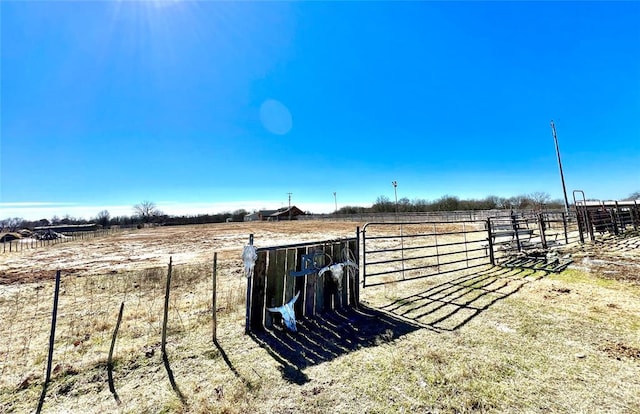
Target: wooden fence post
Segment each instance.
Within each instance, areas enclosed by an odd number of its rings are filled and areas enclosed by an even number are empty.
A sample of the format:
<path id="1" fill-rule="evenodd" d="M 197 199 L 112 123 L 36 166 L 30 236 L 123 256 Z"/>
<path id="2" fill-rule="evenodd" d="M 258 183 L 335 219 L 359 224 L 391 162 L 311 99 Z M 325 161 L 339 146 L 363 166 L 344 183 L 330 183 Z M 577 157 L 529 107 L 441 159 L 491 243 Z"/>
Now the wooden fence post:
<path id="1" fill-rule="evenodd" d="M 56 273 L 55 283 L 54 298 L 51 327 L 47 365 L 45 381 L 43 385 L 43 389 L 41 394 L 36 412 L 38 414 L 40 413 L 46 396 L 46 392 L 51 376 L 52 364 L 52 360 L 54 348 L 56 323 L 58 304 L 60 285 L 60 269 Z"/>

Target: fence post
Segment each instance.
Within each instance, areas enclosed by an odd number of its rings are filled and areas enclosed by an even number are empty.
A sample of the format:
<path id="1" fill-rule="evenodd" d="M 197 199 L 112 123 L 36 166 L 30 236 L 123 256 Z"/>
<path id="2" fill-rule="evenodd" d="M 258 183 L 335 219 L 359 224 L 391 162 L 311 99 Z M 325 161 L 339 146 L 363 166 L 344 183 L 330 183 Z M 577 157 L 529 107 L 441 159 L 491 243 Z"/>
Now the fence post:
<path id="1" fill-rule="evenodd" d="M 356 228 L 355 259 L 358 263 L 358 269 L 356 272 L 354 283 L 354 302 L 355 308 L 359 308 L 360 304 L 360 285 L 359 281 L 360 277 L 360 268 L 359 264 L 360 260 L 360 228 L 358 225 Z M 363 238 L 363 244 L 364 240 Z M 364 248 L 364 243 L 363 247 Z"/>
<path id="2" fill-rule="evenodd" d="M 217 293 L 216 295 L 217 285 L 217 252 L 214 252 L 213 260 L 212 283 L 212 334 L 213 342 L 216 343 L 217 341 L 217 311 L 216 307 L 217 307 L 216 301 Z"/>
<path id="3" fill-rule="evenodd" d="M 521 250 L 521 246 L 519 238 L 518 230 L 519 226 L 517 222 L 516 214 L 512 212 L 511 216 L 512 226 L 517 245 L 517 249 L 519 253 Z"/>
<path id="4" fill-rule="evenodd" d="M 619 235 L 619 232 L 620 226 L 618 225 L 620 217 L 618 207 L 618 205 L 617 200 L 615 203 L 616 207 L 611 209 L 610 213 L 613 229 L 615 235 Z"/>
<path id="5" fill-rule="evenodd" d="M 491 218 L 487 218 L 486 221 L 487 225 L 488 239 L 488 251 L 490 259 L 490 263 L 495 266 L 495 259 L 493 247 L 493 239 L 491 223 Z"/>
<path id="6" fill-rule="evenodd" d="M 166 369 L 171 386 L 178 396 L 183 404 L 186 402 L 184 395 L 182 394 L 177 385 L 174 378 L 173 373 L 170 367 L 168 357 L 166 350 L 166 337 L 168 317 L 169 300 L 172 269 L 172 258 L 170 257 L 168 268 L 164 306 L 164 311 L 161 340 L 161 350 L 163 362 Z"/>
<path id="7" fill-rule="evenodd" d="M 361 233 L 362 237 L 362 251 L 363 249 L 362 258 L 362 269 L 363 285 L 363 289 L 366 288 L 366 224 L 365 224 L 362 229 Z"/>
<path id="8" fill-rule="evenodd" d="M 248 334 L 250 330 L 251 316 L 251 309 L 252 287 L 252 276 L 250 273 L 247 278 L 247 287 L 246 306 L 245 329 L 245 334 Z M 253 246 L 254 236 L 253 234 L 249 234 L 249 245 Z"/>
<path id="9" fill-rule="evenodd" d="M 576 205 L 576 220 L 578 225 L 579 235 L 579 239 L 581 244 L 584 244 L 585 240 L 584 239 L 584 230 L 586 230 L 586 219 L 583 214 L 583 213 L 580 208 Z"/>
<path id="10" fill-rule="evenodd" d="M 54 301 L 53 305 L 51 329 L 46 373 L 45 381 L 43 385 L 43 389 L 41 394 L 36 412 L 38 414 L 41 412 L 46 394 L 47 387 L 51 377 L 52 363 L 53 352 L 54 348 L 57 313 L 60 284 L 60 270 L 57 270 L 55 280 Z"/>
<path id="11" fill-rule="evenodd" d="M 543 213 L 539 213 L 538 216 L 538 221 L 539 229 L 541 236 L 541 241 L 543 249 L 547 249 L 547 245 L 545 231 L 545 225 Z"/>
<path id="12" fill-rule="evenodd" d="M 108 369 L 108 378 L 109 388 L 115 399 L 119 406 L 121 402 L 115 388 L 113 380 L 113 353 L 117 336 L 118 331 L 120 326 L 123 314 L 124 302 L 121 302 L 119 313 L 113 334 L 110 349 L 108 356 L 107 371 Z"/>
<path id="13" fill-rule="evenodd" d="M 565 212 L 562 212 L 563 227 L 564 231 L 565 241 L 566 244 L 569 244 L 568 234 L 567 219 Z"/>

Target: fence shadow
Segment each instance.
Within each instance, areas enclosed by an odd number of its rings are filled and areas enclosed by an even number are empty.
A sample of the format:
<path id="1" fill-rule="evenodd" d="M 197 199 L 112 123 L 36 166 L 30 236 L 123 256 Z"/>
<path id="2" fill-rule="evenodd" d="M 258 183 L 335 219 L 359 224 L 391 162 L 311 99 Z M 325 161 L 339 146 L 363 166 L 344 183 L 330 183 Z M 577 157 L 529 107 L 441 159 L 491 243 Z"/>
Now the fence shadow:
<path id="1" fill-rule="evenodd" d="M 394 301 L 380 308 L 402 318 L 405 318 L 423 326 L 427 326 L 438 331 L 452 331 L 460 328 L 494 304 L 518 292 L 524 285 L 544 277 L 548 272 L 541 270 L 514 268 L 506 268 L 495 266 L 480 272 L 449 279 L 426 290 Z"/>
<path id="2" fill-rule="evenodd" d="M 374 346 L 393 340 L 423 327 L 411 321 L 401 319 L 387 312 L 360 305 L 357 309 L 350 307 L 327 312 L 311 317 L 302 318 L 297 321 L 297 332 L 293 333 L 277 327 L 271 330 L 250 333 L 252 338 L 282 365 L 283 378 L 301 385 L 309 380 L 302 371 L 304 368 L 332 360 L 340 356 L 359 349 Z"/>

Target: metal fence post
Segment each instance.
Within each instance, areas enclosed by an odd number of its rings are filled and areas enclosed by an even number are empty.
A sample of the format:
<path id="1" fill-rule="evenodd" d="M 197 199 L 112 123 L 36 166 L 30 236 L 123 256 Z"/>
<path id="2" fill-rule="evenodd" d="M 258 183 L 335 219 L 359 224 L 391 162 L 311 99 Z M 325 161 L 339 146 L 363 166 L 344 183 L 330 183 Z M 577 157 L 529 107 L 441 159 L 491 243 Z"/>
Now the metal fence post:
<path id="1" fill-rule="evenodd" d="M 493 238 L 491 224 L 491 218 L 487 218 L 487 222 L 488 242 L 488 251 L 490 259 L 490 263 L 495 266 L 495 260 L 493 248 Z"/>
<path id="2" fill-rule="evenodd" d="M 539 213 L 538 216 L 538 221 L 539 229 L 541 236 L 541 241 L 543 248 L 543 249 L 547 249 L 547 245 L 545 233 L 545 225 L 543 213 Z"/>
<path id="3" fill-rule="evenodd" d="M 521 244 L 519 238 L 518 230 L 519 226 L 517 221 L 516 214 L 512 212 L 511 216 L 512 226 L 514 232 L 515 240 L 516 238 L 517 249 L 519 253 L 521 250 Z"/>
<path id="4" fill-rule="evenodd" d="M 563 230 L 564 228 L 565 243 L 568 244 L 569 244 L 568 234 L 567 219 L 565 212 L 562 212 Z"/>
<path id="5" fill-rule="evenodd" d="M 363 284 L 363 288 L 366 288 L 366 229 L 367 225 L 365 224 L 363 227 L 361 232 L 362 236 L 362 252 L 363 250 L 362 259 L 362 264 Z"/>
<path id="6" fill-rule="evenodd" d="M 56 273 L 55 283 L 54 298 L 52 316 L 52 320 L 49 345 L 46 374 L 45 380 L 36 413 L 40 413 L 42 409 L 46 395 L 47 388 L 51 378 L 53 351 L 54 351 L 55 335 L 58 306 L 59 291 L 60 289 L 60 269 Z"/>

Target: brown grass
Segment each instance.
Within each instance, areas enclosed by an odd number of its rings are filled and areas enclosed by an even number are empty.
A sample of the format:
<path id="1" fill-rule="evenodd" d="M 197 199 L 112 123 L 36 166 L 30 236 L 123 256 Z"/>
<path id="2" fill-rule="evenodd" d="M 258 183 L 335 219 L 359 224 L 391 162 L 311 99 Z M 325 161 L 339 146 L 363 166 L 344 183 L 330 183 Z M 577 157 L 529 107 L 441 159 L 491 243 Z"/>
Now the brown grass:
<path id="1" fill-rule="evenodd" d="M 576 260 L 576 267 L 557 275 L 486 267 L 472 272 L 460 272 L 362 290 L 362 301 L 372 309 L 380 309 L 394 318 L 396 326 L 412 327 L 401 333 L 393 329 L 361 333 L 362 346 L 339 352 L 320 363 L 308 363 L 301 369 L 263 347 L 244 334 L 244 303 L 245 287 L 239 255 L 246 238 L 245 229 L 236 227 L 237 237 L 212 230 L 209 237 L 226 238 L 219 257 L 218 328 L 219 347 L 212 343 L 210 250 L 202 260 L 184 261 L 175 265 L 170 306 L 167 352 L 178 385 L 186 398 L 186 405 L 173 393 L 161 360 L 160 336 L 166 267 L 149 258 L 151 268 L 140 268 L 141 262 L 132 260 L 133 266 L 103 273 L 63 274 L 52 381 L 48 389 L 44 412 L 202 413 L 333 412 L 640 412 L 640 283 L 608 277 Z M 0 285 L 0 412 L 29 412 L 35 410 L 43 382 L 54 284 L 50 279 L 36 283 Z M 353 223 L 314 223 L 290 223 L 286 226 L 252 228 L 257 240 L 292 242 L 297 224 L 310 240 L 352 235 Z M 122 404 L 118 407 L 107 386 L 106 359 L 119 305 L 124 300 L 126 309 L 116 345 L 114 379 Z M 38 266 L 52 266 L 32 259 L 31 267 L 17 265 L 27 259 L 1 256 L 0 264 L 15 274 L 35 272 Z M 67 244 L 55 259 L 55 246 L 46 252 L 48 259 L 71 263 Z M 107 249 L 102 260 L 114 266 L 122 255 Z M 142 243 L 135 253 L 165 251 L 153 241 L 147 250 Z M 174 252 L 198 251 L 193 244 L 171 246 Z M 590 261 L 603 257 L 601 251 L 583 251 Z M 77 245 L 78 254 L 93 257 L 85 245 Z M 114 243 L 110 239 L 101 240 L 106 247 Z M 624 254 L 640 254 L 632 248 Z"/>

